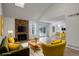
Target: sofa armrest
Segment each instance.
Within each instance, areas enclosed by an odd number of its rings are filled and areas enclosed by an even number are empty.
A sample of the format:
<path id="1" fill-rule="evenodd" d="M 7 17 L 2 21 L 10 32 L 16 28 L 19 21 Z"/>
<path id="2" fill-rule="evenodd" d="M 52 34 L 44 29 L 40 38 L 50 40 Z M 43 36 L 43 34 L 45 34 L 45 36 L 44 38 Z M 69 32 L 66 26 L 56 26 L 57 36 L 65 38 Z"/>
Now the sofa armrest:
<path id="1" fill-rule="evenodd" d="M 0 54 L 3 56 L 29 56 L 29 48 L 27 47 L 28 48 L 23 48 L 12 51 L 5 53 Z"/>

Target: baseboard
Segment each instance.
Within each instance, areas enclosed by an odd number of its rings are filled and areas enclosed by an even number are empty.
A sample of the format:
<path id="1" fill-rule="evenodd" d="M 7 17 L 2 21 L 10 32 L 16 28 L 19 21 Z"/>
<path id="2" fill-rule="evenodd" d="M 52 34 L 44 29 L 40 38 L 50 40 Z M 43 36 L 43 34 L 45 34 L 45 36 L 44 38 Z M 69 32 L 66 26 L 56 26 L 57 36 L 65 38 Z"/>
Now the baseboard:
<path id="1" fill-rule="evenodd" d="M 66 47 L 74 49 L 79 51 L 79 47 L 77 47 L 73 45 L 67 44 L 67 46 Z"/>

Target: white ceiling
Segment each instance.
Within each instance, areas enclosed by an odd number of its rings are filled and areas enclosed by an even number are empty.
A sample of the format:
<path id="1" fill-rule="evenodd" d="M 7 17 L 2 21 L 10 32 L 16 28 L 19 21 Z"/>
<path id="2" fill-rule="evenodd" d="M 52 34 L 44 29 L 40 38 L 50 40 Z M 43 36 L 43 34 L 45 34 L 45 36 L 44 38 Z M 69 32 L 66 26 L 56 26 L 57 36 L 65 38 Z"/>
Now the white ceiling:
<path id="1" fill-rule="evenodd" d="M 37 20 L 38 19 L 39 21 L 40 17 L 42 17 L 45 12 L 47 11 L 50 6 L 52 6 L 52 4 L 48 3 L 26 3 L 24 7 L 25 8 L 21 8 L 14 5 L 16 4 L 10 3 L 4 3 L 6 4 L 2 4 L 3 10 L 3 14 L 4 16 L 8 16 L 18 18 L 26 19 L 33 20 Z"/>
<path id="2" fill-rule="evenodd" d="M 3 11 L 3 15 L 6 16 L 17 18 L 24 19 L 28 20 L 26 19 L 31 20 L 38 20 L 48 22 L 50 23 L 51 21 L 55 22 L 59 21 L 63 21 L 63 23 L 66 19 L 64 18 L 67 18 L 63 16 L 67 15 L 72 14 L 72 13 L 79 12 L 79 6 L 78 8 L 79 4 L 73 4 L 75 3 L 72 4 L 68 3 L 70 4 L 66 3 L 67 4 L 61 3 L 26 3 L 24 7 L 25 8 L 21 8 L 14 5 L 16 4 L 12 3 L 3 3 L 2 5 Z"/>

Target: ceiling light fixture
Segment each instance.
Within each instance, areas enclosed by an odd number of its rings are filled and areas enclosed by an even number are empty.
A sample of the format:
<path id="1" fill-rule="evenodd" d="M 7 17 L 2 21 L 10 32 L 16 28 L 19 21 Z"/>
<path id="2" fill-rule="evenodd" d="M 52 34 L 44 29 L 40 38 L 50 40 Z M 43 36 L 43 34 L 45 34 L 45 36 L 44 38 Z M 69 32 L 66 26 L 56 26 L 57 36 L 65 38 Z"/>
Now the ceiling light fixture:
<path id="1" fill-rule="evenodd" d="M 24 8 L 24 5 L 26 4 L 22 3 L 15 3 L 15 7 L 16 6 L 23 8 Z"/>

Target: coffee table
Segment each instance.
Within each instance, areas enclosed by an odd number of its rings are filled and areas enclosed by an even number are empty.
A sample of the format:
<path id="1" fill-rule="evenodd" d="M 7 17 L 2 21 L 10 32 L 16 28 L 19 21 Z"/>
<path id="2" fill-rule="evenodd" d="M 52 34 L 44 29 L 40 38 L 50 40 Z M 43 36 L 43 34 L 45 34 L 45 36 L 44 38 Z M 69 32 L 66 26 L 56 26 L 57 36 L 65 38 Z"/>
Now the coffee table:
<path id="1" fill-rule="evenodd" d="M 34 52 L 40 49 L 40 43 L 39 42 L 29 41 L 28 40 L 28 44 L 30 47 L 31 48 L 35 51 Z"/>

